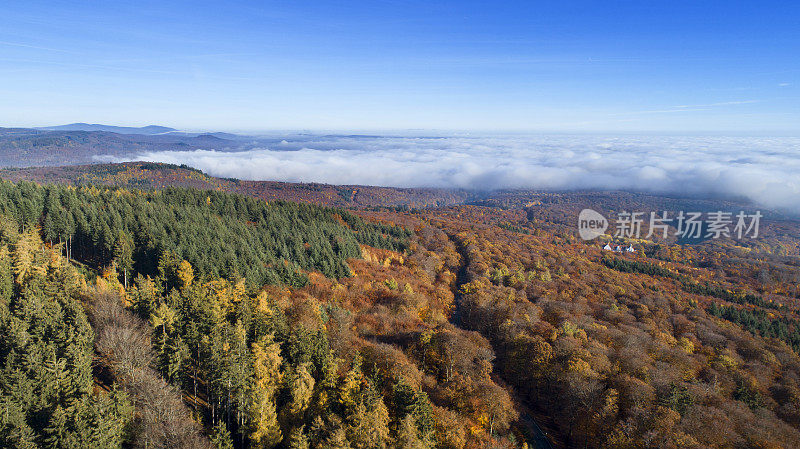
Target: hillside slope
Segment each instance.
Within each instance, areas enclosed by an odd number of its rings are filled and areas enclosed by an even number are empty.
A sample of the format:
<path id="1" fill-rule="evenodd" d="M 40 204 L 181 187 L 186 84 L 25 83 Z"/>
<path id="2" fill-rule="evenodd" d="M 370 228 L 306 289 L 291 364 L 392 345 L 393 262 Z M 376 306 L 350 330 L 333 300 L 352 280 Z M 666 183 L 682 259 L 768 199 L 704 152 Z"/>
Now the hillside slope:
<path id="1" fill-rule="evenodd" d="M 671 239 L 614 239 L 615 244 L 636 245 L 636 254 L 613 253 L 578 238 L 571 222 L 575 208 L 588 203 L 607 214 L 628 208 L 702 206 L 695 201 L 635 194 L 515 192 L 517 204 L 498 207 L 464 205 L 406 211 L 383 209 L 350 211 L 272 201 L 268 203 L 220 191 L 235 184 L 187 168 L 136 164 L 4 171 L 3 175 L 39 176 L 73 186 L 0 183 L 1 262 L 6 264 L 12 301 L 0 321 L 26 314 L 13 276 L 35 276 L 31 289 L 49 294 L 50 262 L 71 255 L 86 281 L 85 303 L 111 307 L 115 329 L 146 328 L 157 374 L 180 392 L 211 441 L 225 447 L 376 447 L 503 448 L 542 447 L 542 426 L 555 447 L 598 448 L 665 447 L 711 448 L 800 446 L 800 269 L 796 223 L 788 217 L 769 215 L 760 238 L 745 242 L 722 238 L 687 246 Z M 96 366 L 95 381 L 107 388 L 144 357 L 128 340 L 100 340 L 94 343 L 137 361 L 111 357 Z M 31 441 L 45 441 L 53 426 L 42 425 L 36 411 L 15 413 L 36 434 Z M 39 382 L 32 372 L 12 379 L 21 386 Z M 216 189 L 156 188 L 185 182 Z M 303 186 L 287 184 L 280 189 L 298 198 Z M 15 438 L 9 422 L 0 427 L 0 438 Z M 109 423 L 109 439 L 128 445 L 113 431 L 119 423 Z M 720 202 L 707 207 L 739 207 L 744 205 Z M 131 189 L 137 181 L 152 189 Z M 120 187 L 88 184 L 99 181 Z"/>
<path id="2" fill-rule="evenodd" d="M 172 186 L 190 187 L 244 194 L 265 200 L 286 200 L 340 207 L 391 207 L 414 208 L 439 207 L 463 203 L 475 195 L 462 190 L 436 189 L 412 189 L 366 186 L 353 186 L 310 183 L 290 183 L 270 181 L 246 181 L 213 177 L 187 166 L 177 166 L 168 164 L 144 162 L 129 162 L 118 164 L 101 164 L 49 167 L 17 168 L 0 169 L 0 178 L 12 181 L 26 181 L 75 185 L 96 184 L 143 189 L 157 189 Z"/>

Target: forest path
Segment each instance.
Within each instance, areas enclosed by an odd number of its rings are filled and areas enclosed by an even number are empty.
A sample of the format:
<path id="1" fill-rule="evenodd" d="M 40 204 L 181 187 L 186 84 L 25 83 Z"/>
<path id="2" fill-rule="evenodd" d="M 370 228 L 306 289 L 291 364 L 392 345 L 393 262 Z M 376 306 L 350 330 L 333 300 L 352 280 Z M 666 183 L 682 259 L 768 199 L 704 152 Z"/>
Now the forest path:
<path id="1" fill-rule="evenodd" d="M 454 308 L 450 318 L 450 322 L 457 327 L 463 328 L 462 321 L 462 309 L 461 307 L 463 294 L 461 289 L 463 285 L 469 282 L 467 269 L 468 265 L 466 252 L 460 243 L 455 238 L 453 235 L 448 234 L 448 237 L 453 244 L 460 256 L 459 268 L 456 273 L 456 279 L 453 287 L 454 303 Z"/>
<path id="2" fill-rule="evenodd" d="M 532 416 L 528 408 L 521 399 L 502 379 L 497 372 L 493 376 L 498 384 L 504 386 L 519 407 L 519 423 L 524 427 L 529 447 L 536 449 L 555 449 L 547 435 Z M 454 309 L 449 321 L 455 326 L 470 330 L 462 324 L 462 295 L 461 287 L 469 281 L 467 268 L 469 264 L 467 252 L 454 235 L 447 233 L 448 237 L 461 257 L 459 268 L 456 273 L 456 280 L 453 287 L 454 301 Z"/>

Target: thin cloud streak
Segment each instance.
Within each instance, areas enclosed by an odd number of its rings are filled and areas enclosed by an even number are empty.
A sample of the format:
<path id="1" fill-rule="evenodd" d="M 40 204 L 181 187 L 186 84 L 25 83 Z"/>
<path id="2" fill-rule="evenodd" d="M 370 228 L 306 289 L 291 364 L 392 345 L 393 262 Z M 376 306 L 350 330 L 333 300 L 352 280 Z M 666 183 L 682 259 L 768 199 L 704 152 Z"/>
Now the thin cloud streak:
<path id="1" fill-rule="evenodd" d="M 624 113 L 614 114 L 615 115 L 641 115 L 650 114 L 673 113 L 705 111 L 724 106 L 730 106 L 752 104 L 761 102 L 761 100 L 738 100 L 736 101 L 731 101 L 691 105 L 678 105 L 663 109 L 651 110 L 633 111 Z"/>
<path id="2" fill-rule="evenodd" d="M 67 50 L 55 48 L 40 46 L 32 45 L 21 43 L 5 41 L 0 41 L 0 45 L 15 47 L 26 48 L 62 53 L 74 54 L 75 52 Z"/>
<path id="3" fill-rule="evenodd" d="M 708 104 L 690 105 L 683 105 L 673 106 L 676 108 L 701 108 L 722 106 L 733 105 L 749 104 L 758 103 L 760 100 L 742 100 L 738 101 L 732 101 L 712 103 Z"/>

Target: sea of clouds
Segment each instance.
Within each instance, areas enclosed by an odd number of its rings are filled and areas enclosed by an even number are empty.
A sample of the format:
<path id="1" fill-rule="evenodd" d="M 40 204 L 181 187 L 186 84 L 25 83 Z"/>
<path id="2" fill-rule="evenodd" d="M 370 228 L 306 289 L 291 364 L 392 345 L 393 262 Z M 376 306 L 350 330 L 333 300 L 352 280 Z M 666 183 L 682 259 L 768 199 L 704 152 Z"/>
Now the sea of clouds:
<path id="1" fill-rule="evenodd" d="M 127 159 L 191 165 L 212 175 L 252 180 L 269 180 L 406 187 L 449 187 L 484 190 L 511 188 L 560 189 L 615 189 L 715 197 L 745 198 L 766 206 L 800 212 L 800 138 L 633 136 L 554 135 L 453 135 L 438 137 L 389 136 L 315 136 L 303 135 L 262 141 L 262 147 L 239 151 L 176 151 L 143 153 Z"/>

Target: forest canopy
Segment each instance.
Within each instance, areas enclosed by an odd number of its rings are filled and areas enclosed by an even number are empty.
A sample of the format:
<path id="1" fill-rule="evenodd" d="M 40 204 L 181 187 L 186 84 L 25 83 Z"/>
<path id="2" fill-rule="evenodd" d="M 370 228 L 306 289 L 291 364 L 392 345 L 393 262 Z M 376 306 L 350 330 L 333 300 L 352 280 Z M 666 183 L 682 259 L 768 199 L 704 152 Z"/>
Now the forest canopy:
<path id="1" fill-rule="evenodd" d="M 41 225 L 43 239 L 50 243 L 63 243 L 67 256 L 96 268 L 114 265 L 127 284 L 130 271 L 154 276 L 163 257 L 188 261 L 200 274 L 230 278 L 244 277 L 253 286 L 272 284 L 304 285 L 307 281 L 305 272 L 318 271 L 329 277 L 349 276 L 350 272 L 345 262 L 349 258 L 361 258 L 360 244 L 392 250 L 404 250 L 409 233 L 402 228 L 367 222 L 346 211 L 317 206 L 279 201 L 267 203 L 253 198 L 219 192 L 177 188 L 148 192 L 115 188 L 43 186 L 27 182 L 15 184 L 3 181 L 0 185 L 0 213 L 13 219 L 23 227 Z"/>
<path id="2" fill-rule="evenodd" d="M 0 183 L 0 332 L 0 411 L 0 446 L 30 447 L 355 448 L 523 449 L 552 441 L 559 447 L 608 448 L 665 447 L 703 448 L 798 447 L 800 436 L 797 290 L 792 286 L 799 274 L 793 259 L 721 245 L 646 245 L 635 254 L 614 255 L 579 241 L 553 221 L 543 221 L 521 210 L 467 206 L 418 211 L 352 211 L 253 199 L 223 193 L 173 188 L 153 192 L 92 186 L 62 187 Z"/>

